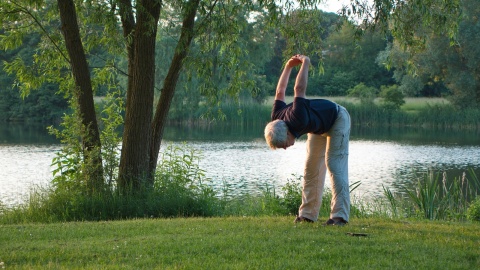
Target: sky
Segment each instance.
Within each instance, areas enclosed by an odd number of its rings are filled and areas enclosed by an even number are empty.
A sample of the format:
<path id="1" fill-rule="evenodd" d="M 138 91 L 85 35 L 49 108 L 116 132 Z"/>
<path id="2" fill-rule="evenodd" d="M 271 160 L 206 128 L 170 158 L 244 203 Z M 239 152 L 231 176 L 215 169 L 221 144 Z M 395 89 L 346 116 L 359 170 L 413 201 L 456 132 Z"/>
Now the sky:
<path id="1" fill-rule="evenodd" d="M 345 5 L 349 6 L 353 0 L 324 0 L 325 3 L 324 3 L 320 5 L 320 9 L 327 12 L 338 13 L 339 10 Z M 365 2 L 370 6 L 372 5 L 374 0 L 360 0 L 361 2 Z M 362 18 L 355 18 L 351 18 L 351 19 L 358 22 L 359 23 L 364 19 Z"/>
<path id="2" fill-rule="evenodd" d="M 343 5 L 346 4 L 350 3 L 350 0 L 326 0 L 324 4 L 320 5 L 321 9 L 325 11 L 330 12 L 336 13 L 339 9 L 340 10 Z"/>
<path id="3" fill-rule="evenodd" d="M 332 12 L 336 12 L 340 9 L 341 9 L 343 5 L 349 5 L 351 2 L 351 0 L 324 0 L 325 3 L 324 3 L 320 5 L 323 10 L 326 11 Z M 367 2 L 369 6 L 370 5 L 372 4 L 374 0 L 365 0 L 360 2 Z"/>

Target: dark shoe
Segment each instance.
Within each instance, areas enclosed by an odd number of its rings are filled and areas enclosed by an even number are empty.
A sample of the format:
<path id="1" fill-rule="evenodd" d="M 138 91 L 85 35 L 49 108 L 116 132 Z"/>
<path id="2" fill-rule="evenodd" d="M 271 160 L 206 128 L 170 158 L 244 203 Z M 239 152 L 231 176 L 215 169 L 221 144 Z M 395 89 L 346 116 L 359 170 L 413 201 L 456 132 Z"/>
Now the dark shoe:
<path id="1" fill-rule="evenodd" d="M 324 223 L 321 225 L 328 226 L 336 224 L 334 223 L 336 222 L 332 219 L 329 219 Z"/>
<path id="2" fill-rule="evenodd" d="M 343 220 L 338 221 L 333 224 L 335 226 L 345 226 L 348 222 L 342 219 Z"/>
<path id="3" fill-rule="evenodd" d="M 295 216 L 297 217 L 295 218 L 294 223 L 298 223 L 303 222 L 313 223 L 314 221 L 304 217 L 299 216 Z"/>
<path id="4" fill-rule="evenodd" d="M 334 219 L 330 219 L 328 220 L 324 223 L 322 224 L 325 226 L 329 226 L 333 225 L 338 226 L 343 226 L 347 224 L 348 222 L 343 219 L 342 219 L 338 221 L 332 220 Z"/>

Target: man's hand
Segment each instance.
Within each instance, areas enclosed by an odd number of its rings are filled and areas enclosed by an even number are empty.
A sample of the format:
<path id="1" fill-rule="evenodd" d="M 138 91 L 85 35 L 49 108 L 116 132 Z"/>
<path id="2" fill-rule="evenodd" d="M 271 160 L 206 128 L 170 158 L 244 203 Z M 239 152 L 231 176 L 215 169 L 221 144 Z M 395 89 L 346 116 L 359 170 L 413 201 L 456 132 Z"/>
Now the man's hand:
<path id="1" fill-rule="evenodd" d="M 301 66 L 297 76 L 294 88 L 294 97 L 297 97 L 306 98 L 306 91 L 308 79 L 308 71 L 310 63 L 310 59 L 306 56 L 297 54 L 298 55 L 295 55 L 290 59 L 288 63 L 296 66 L 301 64 Z"/>
<path id="2" fill-rule="evenodd" d="M 287 67 L 294 67 L 304 63 L 307 64 L 311 63 L 309 57 L 304 55 L 296 54 L 289 59 L 286 64 Z"/>
<path id="3" fill-rule="evenodd" d="M 302 65 L 299 72 L 297 76 L 296 84 L 294 90 L 294 96 L 305 97 L 306 85 L 307 83 L 308 71 L 310 60 L 307 56 L 298 54 L 293 56 L 288 60 L 282 73 L 279 79 L 276 90 L 275 100 L 285 101 L 285 96 L 286 88 L 288 84 L 290 74 L 293 67 L 300 65 Z"/>

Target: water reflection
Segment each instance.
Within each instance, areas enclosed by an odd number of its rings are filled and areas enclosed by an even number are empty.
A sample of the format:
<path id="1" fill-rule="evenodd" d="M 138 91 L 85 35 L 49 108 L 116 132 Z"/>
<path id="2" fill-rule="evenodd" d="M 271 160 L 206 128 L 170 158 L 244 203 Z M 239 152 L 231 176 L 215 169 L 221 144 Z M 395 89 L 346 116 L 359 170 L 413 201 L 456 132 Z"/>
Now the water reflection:
<path id="1" fill-rule="evenodd" d="M 382 191 L 382 186 L 397 188 L 401 185 L 412 182 L 417 176 L 432 170 L 445 170 L 454 176 L 460 176 L 462 172 L 470 168 L 479 169 L 480 159 L 479 146 L 415 146 L 389 142 L 367 141 L 351 141 L 349 169 L 351 182 L 361 181 L 361 185 L 358 189 L 359 195 L 368 197 L 380 195 Z M 196 142 L 191 145 L 203 152 L 206 158 L 202 160 L 201 165 L 207 172 L 207 176 L 216 179 L 215 184 L 220 185 L 226 182 L 234 187 L 240 187 L 250 193 L 259 191 L 267 186 L 282 187 L 288 178 L 295 179 L 294 175 L 303 175 L 303 165 L 305 153 L 305 141 L 300 141 L 286 151 L 282 149 L 273 151 L 259 141 L 248 142 L 212 143 Z M 329 185 L 327 176 L 327 187 Z"/>
<path id="2" fill-rule="evenodd" d="M 354 142 L 356 140 L 379 141 L 388 141 L 416 145 L 480 145 L 480 130 L 453 130 L 431 129 L 407 127 L 400 128 L 390 127 L 370 127 L 352 126 L 351 138 Z M 234 125 L 224 124 L 218 124 L 209 126 L 201 127 L 170 126 L 165 129 L 164 138 L 171 141 L 240 141 L 263 140 L 263 131 L 264 125 L 259 124 L 246 127 L 239 127 Z"/>
<path id="3" fill-rule="evenodd" d="M 35 123 L 2 123 L 0 126 L 0 144 L 54 144 L 59 142 L 53 135 L 48 134 L 47 129 L 47 125 L 43 124 Z"/>
<path id="4" fill-rule="evenodd" d="M 382 193 L 382 185 L 396 189 L 403 185 L 408 185 L 416 181 L 416 174 L 426 173 L 430 169 L 437 171 L 446 171 L 450 177 L 458 177 L 469 168 L 474 168 L 480 177 L 480 137 L 477 131 L 452 131 L 444 132 L 420 129 L 365 129 L 353 128 L 350 155 L 350 182 L 361 181 L 361 185 L 357 190 L 358 196 L 375 196 Z M 270 150 L 265 143 L 263 137 L 263 126 L 239 127 L 227 125 L 219 125 L 202 128 L 170 126 L 165 131 L 163 148 L 168 143 L 180 144 L 184 142 L 201 151 L 203 155 L 200 164 L 217 190 L 223 190 L 227 185 L 232 194 L 260 192 L 265 187 L 274 187 L 278 190 L 289 178 L 294 179 L 303 174 L 303 165 L 305 153 L 305 140 L 301 139 L 287 150 Z M 7 205 L 24 201 L 32 186 L 48 184 L 51 177 L 49 165 L 60 145 L 53 137 L 47 134 L 44 127 L 5 125 L 0 128 L 0 199 Z"/>
<path id="5" fill-rule="evenodd" d="M 388 141 L 416 145 L 476 145 L 476 146 L 480 145 L 480 130 L 449 130 L 406 127 L 401 128 L 387 127 L 382 128 L 378 127 L 359 127 L 357 126 L 352 128 L 352 140 L 361 140 Z"/>
<path id="6" fill-rule="evenodd" d="M 7 205 L 11 205 L 26 200 L 31 189 L 39 185 L 46 186 L 51 178 L 51 174 L 50 165 L 52 160 L 55 155 L 55 152 L 59 150 L 59 145 L 45 145 L 36 144 L 20 145 L 16 144 L 6 145 L 0 144 L 0 162 L 1 166 L 0 175 L 0 196 L 1 202 Z"/>

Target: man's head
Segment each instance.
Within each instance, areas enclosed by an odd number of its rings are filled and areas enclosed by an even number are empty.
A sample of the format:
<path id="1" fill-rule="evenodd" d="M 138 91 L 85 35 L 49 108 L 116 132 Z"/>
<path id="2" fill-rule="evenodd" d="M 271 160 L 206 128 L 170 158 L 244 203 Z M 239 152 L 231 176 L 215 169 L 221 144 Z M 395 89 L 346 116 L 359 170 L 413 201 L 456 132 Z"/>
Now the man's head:
<path id="1" fill-rule="evenodd" d="M 286 123 L 282 120 L 274 120 L 266 125 L 265 129 L 264 134 L 266 141 L 270 148 L 274 149 L 281 148 L 285 149 L 290 146 L 294 144 L 295 138 L 288 130 Z"/>

